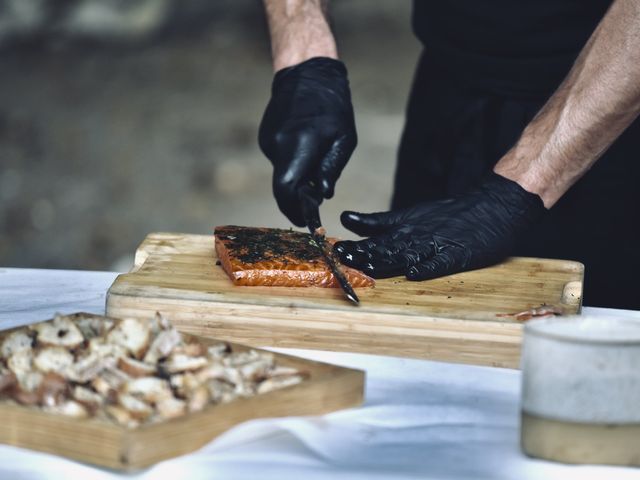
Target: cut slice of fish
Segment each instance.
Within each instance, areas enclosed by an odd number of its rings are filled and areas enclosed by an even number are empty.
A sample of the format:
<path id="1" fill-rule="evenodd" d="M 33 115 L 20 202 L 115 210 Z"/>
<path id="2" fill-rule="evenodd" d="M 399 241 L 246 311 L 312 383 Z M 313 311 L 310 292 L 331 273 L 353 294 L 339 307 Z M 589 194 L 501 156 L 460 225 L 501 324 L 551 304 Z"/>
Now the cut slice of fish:
<path id="1" fill-rule="evenodd" d="M 220 226 L 215 228 L 215 246 L 217 255 L 222 267 L 234 284 L 243 286 L 324 287 L 338 288 L 339 284 L 323 258 L 319 249 L 309 234 L 290 230 L 267 228 L 232 226 Z M 375 284 L 374 280 L 360 271 L 347 267 L 342 267 L 346 277 L 353 287 L 370 287 Z"/>

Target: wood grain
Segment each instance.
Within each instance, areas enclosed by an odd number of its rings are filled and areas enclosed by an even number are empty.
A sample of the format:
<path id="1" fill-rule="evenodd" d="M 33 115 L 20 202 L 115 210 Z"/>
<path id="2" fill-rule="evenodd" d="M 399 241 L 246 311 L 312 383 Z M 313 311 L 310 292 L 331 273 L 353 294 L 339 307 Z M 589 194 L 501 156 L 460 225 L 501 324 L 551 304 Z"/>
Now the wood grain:
<path id="1" fill-rule="evenodd" d="M 0 401 L 0 443 L 4 443 L 63 456 L 84 462 L 121 470 L 133 470 L 146 467 L 159 461 L 199 449 L 220 434 L 237 424 L 254 418 L 300 415 L 318 415 L 341 409 L 358 406 L 362 403 L 364 392 L 364 372 L 281 354 L 275 354 L 276 362 L 280 365 L 293 367 L 308 374 L 308 378 L 296 385 L 243 399 L 236 399 L 226 404 L 210 405 L 201 411 L 161 423 L 146 425 L 133 429 L 128 429 L 105 420 L 95 419 L 76 419 L 45 412 L 33 407 L 27 407 Z M 196 338 L 206 344 L 214 344 L 220 340 L 208 338 Z M 234 351 L 246 350 L 246 346 L 231 343 Z M 10 332 L 6 331 L 0 334 L 0 339 Z M 82 313 L 74 315 L 94 316 Z"/>
<path id="2" fill-rule="evenodd" d="M 155 311 L 163 311 L 183 331 L 222 338 L 252 345 L 327 349 L 414 357 L 515 368 L 518 364 L 522 325 L 509 315 L 546 304 L 560 307 L 568 314 L 580 312 L 584 268 L 579 262 L 530 258 L 511 258 L 493 267 L 422 282 L 410 282 L 402 277 L 379 280 L 374 288 L 358 289 L 361 305 L 356 307 L 345 301 L 339 290 L 322 288 L 235 287 L 216 262 L 213 236 L 166 233 L 149 234 L 137 251 L 133 271 L 119 276 L 109 290 L 107 300 L 107 314 L 145 318 Z"/>

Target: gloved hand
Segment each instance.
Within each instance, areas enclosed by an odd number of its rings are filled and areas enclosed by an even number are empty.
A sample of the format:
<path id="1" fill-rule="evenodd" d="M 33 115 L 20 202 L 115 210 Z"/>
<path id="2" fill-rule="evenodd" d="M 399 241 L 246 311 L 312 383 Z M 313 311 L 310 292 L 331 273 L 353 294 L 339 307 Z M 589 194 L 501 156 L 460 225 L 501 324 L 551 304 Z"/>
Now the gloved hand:
<path id="1" fill-rule="evenodd" d="M 277 72 L 272 83 L 272 96 L 264 114 L 259 130 L 259 146 L 274 166 L 273 189 L 280 210 L 297 226 L 304 226 L 298 192 L 302 185 L 311 183 L 317 191 L 319 197 L 329 198 L 333 197 L 335 184 L 357 143 L 357 136 L 346 68 L 342 62 L 324 57 L 317 57 Z"/>
<path id="2" fill-rule="evenodd" d="M 344 241 L 336 243 L 334 248 L 343 264 L 359 269 L 376 278 L 380 278 L 404 274 L 410 280 L 425 280 L 463 271 L 485 267 L 499 262 L 510 254 L 518 237 L 526 232 L 546 210 L 539 195 L 527 192 L 519 184 L 492 172 L 477 189 L 455 198 L 420 204 L 405 210 L 368 214 L 345 211 L 341 216 L 341 221 L 346 228 L 362 236 L 372 237 L 361 241 Z"/>

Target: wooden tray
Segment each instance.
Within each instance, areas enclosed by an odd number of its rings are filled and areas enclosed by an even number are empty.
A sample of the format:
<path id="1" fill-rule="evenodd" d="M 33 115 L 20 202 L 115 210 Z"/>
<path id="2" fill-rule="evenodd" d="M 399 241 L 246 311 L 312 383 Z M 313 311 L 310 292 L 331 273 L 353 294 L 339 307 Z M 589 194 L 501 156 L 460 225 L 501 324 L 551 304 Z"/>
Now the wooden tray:
<path id="1" fill-rule="evenodd" d="M 322 414 L 341 409 L 360 405 L 363 401 L 364 381 L 364 372 L 275 353 L 276 361 L 281 365 L 294 367 L 308 373 L 309 377 L 299 384 L 244 399 L 237 399 L 228 403 L 208 406 L 202 411 L 160 423 L 129 429 L 104 420 L 94 419 L 75 419 L 41 411 L 35 408 L 0 402 L 0 442 L 17 446 L 64 456 L 77 460 L 116 469 L 129 470 L 142 468 L 165 459 L 193 451 L 205 445 L 215 437 L 237 424 L 254 418 Z M 231 343 L 234 350 L 244 351 L 247 347 Z M 197 338 L 204 343 L 213 344 L 218 340 Z M 95 315 L 79 313 L 70 317 Z M 0 332 L 1 338 L 12 330 Z"/>
<path id="2" fill-rule="evenodd" d="M 118 277 L 108 292 L 106 308 L 109 315 L 147 318 L 157 310 L 167 314 L 179 329 L 191 333 L 235 341 L 248 345 L 310 348 L 403 356 L 506 367 L 518 367 L 522 324 L 510 315 L 546 304 L 561 307 L 568 315 L 580 312 L 584 269 L 582 264 L 570 261 L 529 258 L 512 258 L 497 266 L 423 282 L 410 282 L 402 277 L 379 280 L 374 288 L 357 290 L 362 304 L 356 307 L 345 301 L 337 288 L 238 287 L 233 285 L 216 261 L 213 236 L 155 233 L 148 236 L 137 251 L 133 271 Z"/>

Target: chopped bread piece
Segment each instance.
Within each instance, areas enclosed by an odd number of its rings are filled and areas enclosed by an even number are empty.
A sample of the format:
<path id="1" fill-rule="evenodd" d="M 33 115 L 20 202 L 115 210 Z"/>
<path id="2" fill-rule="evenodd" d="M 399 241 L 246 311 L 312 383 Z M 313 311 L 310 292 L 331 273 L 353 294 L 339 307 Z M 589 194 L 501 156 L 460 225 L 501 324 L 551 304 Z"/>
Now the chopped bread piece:
<path id="1" fill-rule="evenodd" d="M 43 379 L 43 373 L 33 369 L 33 353 L 31 349 L 28 350 L 22 350 L 15 353 L 8 359 L 7 364 L 8 369 L 16 376 L 17 384 L 12 390 L 12 398 L 19 403 L 27 405 L 34 405 L 38 403 L 40 399 L 38 391 Z"/>
<path id="2" fill-rule="evenodd" d="M 15 384 L 16 386 L 17 380 L 15 374 L 11 371 L 0 365 L 0 395 L 3 391 L 11 389 Z"/>
<path id="3" fill-rule="evenodd" d="M 67 349 L 63 347 L 45 347 L 37 351 L 34 360 L 34 366 L 44 373 L 51 372 L 63 372 L 73 364 L 74 360 L 73 354 Z"/>
<path id="4" fill-rule="evenodd" d="M 28 330 L 21 329 L 8 334 L 4 339 L 0 347 L 0 354 L 2 358 L 7 359 L 13 354 L 23 350 L 31 350 L 33 342 L 32 336 Z"/>
<path id="5" fill-rule="evenodd" d="M 169 356 L 176 347 L 181 344 L 182 340 L 180 333 L 176 329 L 172 328 L 170 329 L 161 331 L 153 340 L 144 358 L 144 362 L 154 364 L 164 358 Z"/>
<path id="6" fill-rule="evenodd" d="M 168 382 L 166 380 L 156 377 L 143 377 L 129 380 L 123 385 L 123 392 L 136 397 L 141 398 L 147 401 L 156 403 L 161 401 L 168 397 L 172 397 L 172 392 Z"/>
<path id="7" fill-rule="evenodd" d="M 220 363 L 216 362 L 214 363 L 210 363 L 204 368 L 194 373 L 199 383 L 203 383 L 211 379 L 229 380 L 228 370 Z"/>
<path id="8" fill-rule="evenodd" d="M 216 403 L 226 403 L 231 401 L 236 398 L 235 390 L 234 386 L 223 380 L 213 379 L 215 380 L 210 380 L 207 384 L 207 386 L 211 400 Z"/>
<path id="9" fill-rule="evenodd" d="M 18 382 L 20 389 L 26 392 L 34 392 L 39 386 L 42 379 L 42 373 L 33 369 L 33 352 L 30 348 L 29 350 L 22 350 L 15 353 L 8 359 L 7 364 L 8 369 L 14 373 Z"/>
<path id="10" fill-rule="evenodd" d="M 235 385 L 245 382 L 240 372 L 237 368 L 225 368 L 224 375 L 224 379 L 228 383 Z"/>
<path id="11" fill-rule="evenodd" d="M 92 388 L 111 403 L 117 394 L 117 388 L 114 388 L 112 384 L 102 376 L 98 376 L 92 380 L 91 383 Z"/>
<path id="12" fill-rule="evenodd" d="M 73 349 L 79 346 L 84 342 L 84 338 L 78 327 L 69 318 L 57 315 L 52 322 L 44 322 L 32 326 L 32 328 L 37 334 L 37 344 L 43 346 L 59 346 Z"/>
<path id="13" fill-rule="evenodd" d="M 101 374 L 103 378 L 104 378 L 114 386 L 119 386 L 128 381 L 132 379 L 130 376 L 121 370 L 114 367 L 110 368 L 106 368 Z"/>
<path id="14" fill-rule="evenodd" d="M 270 378 L 265 380 L 258 385 L 257 389 L 257 393 L 260 394 L 266 393 L 275 390 L 295 385 L 303 381 L 304 378 L 300 375 L 292 375 L 288 376 L 279 376 Z"/>
<path id="15" fill-rule="evenodd" d="M 198 370 L 204 367 L 209 363 L 206 357 L 194 357 L 182 354 L 172 354 L 163 365 L 163 368 L 170 373 L 175 373 Z"/>
<path id="16" fill-rule="evenodd" d="M 58 374 L 53 372 L 48 372 L 43 377 L 38 389 L 39 404 L 45 406 L 54 406 L 60 404 L 65 401 L 68 394 L 69 386 L 65 378 Z"/>
<path id="17" fill-rule="evenodd" d="M 188 356 L 195 357 L 206 356 L 208 352 L 206 346 L 199 343 L 185 343 L 187 344 L 182 344 L 175 347 L 172 352 L 172 355 L 180 354 Z"/>
<path id="18" fill-rule="evenodd" d="M 103 337 L 94 337 L 89 342 L 89 352 L 94 353 L 100 357 L 110 357 L 108 356 L 119 358 L 117 357 L 127 356 L 128 353 L 126 348 L 121 345 L 110 343 Z"/>
<path id="19" fill-rule="evenodd" d="M 72 394 L 75 399 L 81 402 L 88 403 L 94 403 L 101 404 L 104 402 L 104 398 L 101 395 L 89 388 L 78 385 L 74 387 Z"/>
<path id="20" fill-rule="evenodd" d="M 131 413 L 125 408 L 121 406 L 117 405 L 109 405 L 105 407 L 105 411 L 108 417 L 115 421 L 117 423 L 128 428 L 134 428 L 138 426 L 140 422 L 133 419 Z"/>
<path id="21" fill-rule="evenodd" d="M 26 392 L 37 392 L 42 382 L 44 375 L 37 371 L 28 371 L 20 375 L 16 374 L 16 378 L 17 378 L 20 389 Z"/>
<path id="22" fill-rule="evenodd" d="M 188 405 L 188 409 L 190 412 L 194 412 L 203 410 L 209 402 L 209 390 L 205 385 L 201 385 L 190 392 L 189 396 L 187 398 Z"/>
<path id="23" fill-rule="evenodd" d="M 91 386 L 99 393 L 107 398 L 107 400 L 111 401 L 116 393 L 120 390 L 121 386 L 129 380 L 131 379 L 127 374 L 115 368 L 106 368 L 100 372 L 100 374 L 91 380 Z"/>
<path id="24" fill-rule="evenodd" d="M 131 355 L 138 359 L 142 358 L 147 350 L 151 339 L 149 323 L 130 318 L 119 321 L 107 335 L 107 342 L 124 347 Z"/>
<path id="25" fill-rule="evenodd" d="M 44 410 L 52 413 L 56 413 L 75 418 L 85 418 L 89 416 L 88 410 L 81 404 L 73 400 L 67 400 L 62 403 L 52 406 L 46 408 Z"/>
<path id="26" fill-rule="evenodd" d="M 254 382 L 259 381 L 267 377 L 271 368 L 273 364 L 273 360 L 266 358 L 261 358 L 261 359 L 251 362 L 244 364 L 239 367 L 240 373 L 245 380 L 253 381 Z"/>
<path id="27" fill-rule="evenodd" d="M 231 353 L 231 349 L 228 343 L 222 342 L 217 344 L 208 346 L 207 351 L 207 355 L 212 359 L 219 359 Z"/>
<path id="28" fill-rule="evenodd" d="M 125 408 L 133 419 L 143 421 L 152 415 L 153 409 L 144 401 L 132 395 L 126 394 L 118 394 L 118 402 L 121 407 Z"/>
<path id="29" fill-rule="evenodd" d="M 90 317 L 79 317 L 75 322 L 86 340 L 90 340 L 96 337 L 104 336 L 114 325 L 114 320 L 106 317 L 96 317 L 92 316 Z"/>
<path id="30" fill-rule="evenodd" d="M 74 399 L 85 407 L 93 415 L 101 406 L 105 404 L 106 398 L 89 388 L 84 387 L 80 386 L 75 386 L 72 392 L 72 395 Z"/>
<path id="31" fill-rule="evenodd" d="M 154 316 L 150 322 L 150 326 L 151 332 L 154 337 L 158 335 L 162 330 L 168 330 L 172 328 L 171 324 L 167 318 L 163 316 L 160 312 L 156 312 Z"/>
<path id="32" fill-rule="evenodd" d="M 71 380 L 80 383 L 85 383 L 91 381 L 105 370 L 115 368 L 117 363 L 117 359 L 113 357 L 102 357 L 94 353 L 90 353 L 82 357 L 64 370 L 64 375 Z"/>
<path id="33" fill-rule="evenodd" d="M 7 362 L 7 366 L 12 372 L 18 376 L 22 373 L 28 372 L 32 369 L 33 363 L 33 351 L 30 349 L 26 350 L 21 350 L 16 352 L 8 358 Z"/>
<path id="34" fill-rule="evenodd" d="M 187 405 L 185 401 L 176 398 L 172 396 L 163 399 L 156 404 L 156 406 L 159 416 L 163 419 L 169 419 L 178 417 L 183 415 L 186 413 Z"/>
<path id="35" fill-rule="evenodd" d="M 20 387 L 14 387 L 11 397 L 13 400 L 20 404 L 28 406 L 34 406 L 39 404 L 40 398 L 39 393 L 35 390 L 29 391 L 24 389 Z"/>
<path id="36" fill-rule="evenodd" d="M 176 391 L 180 396 L 185 396 L 187 391 L 186 382 L 185 378 L 186 374 L 176 374 L 171 376 L 170 377 L 169 382 L 172 389 Z"/>
<path id="37" fill-rule="evenodd" d="M 268 375 L 269 377 L 284 376 L 296 375 L 302 373 L 294 367 L 280 366 L 282 365 L 275 365 L 269 370 Z"/>
<path id="38" fill-rule="evenodd" d="M 187 372 L 183 374 L 175 374 L 170 377 L 170 387 L 176 392 L 179 397 L 186 398 L 190 395 L 190 393 L 202 385 L 203 383 L 197 375 L 191 372 Z"/>
<path id="39" fill-rule="evenodd" d="M 265 352 L 261 353 L 255 350 L 251 349 L 244 352 L 239 352 L 232 355 L 228 356 L 223 359 L 223 363 L 227 366 L 233 367 L 237 367 L 260 360 L 265 360 L 269 362 L 273 363 L 274 359 L 273 354 Z"/>
<path id="40" fill-rule="evenodd" d="M 235 387 L 234 391 L 237 396 L 242 397 L 248 397 L 252 396 L 256 394 L 256 390 L 257 388 L 255 383 L 251 381 L 247 381 L 242 378 L 237 382 L 235 383 Z"/>
<path id="41" fill-rule="evenodd" d="M 136 378 L 150 376 L 154 375 L 157 370 L 156 366 L 131 358 L 127 357 L 120 357 L 118 360 L 118 368 L 132 377 Z"/>

